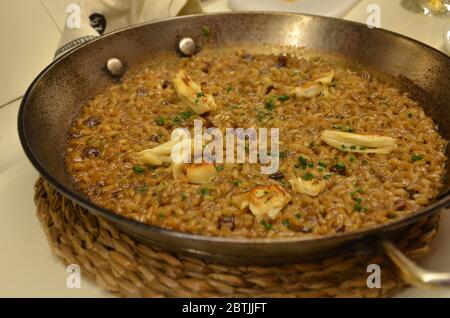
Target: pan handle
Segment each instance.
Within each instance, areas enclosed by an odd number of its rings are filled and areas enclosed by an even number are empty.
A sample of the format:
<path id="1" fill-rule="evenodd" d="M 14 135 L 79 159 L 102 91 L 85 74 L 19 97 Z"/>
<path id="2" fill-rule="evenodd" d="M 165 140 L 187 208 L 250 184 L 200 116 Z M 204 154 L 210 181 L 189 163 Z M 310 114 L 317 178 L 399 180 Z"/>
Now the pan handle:
<path id="1" fill-rule="evenodd" d="M 445 288 L 450 288 L 450 273 L 441 273 L 429 271 L 419 266 L 405 256 L 394 244 L 387 240 L 382 240 L 381 244 L 385 252 L 398 269 L 402 278 L 405 282 L 417 287 L 438 288 L 447 287 Z"/>

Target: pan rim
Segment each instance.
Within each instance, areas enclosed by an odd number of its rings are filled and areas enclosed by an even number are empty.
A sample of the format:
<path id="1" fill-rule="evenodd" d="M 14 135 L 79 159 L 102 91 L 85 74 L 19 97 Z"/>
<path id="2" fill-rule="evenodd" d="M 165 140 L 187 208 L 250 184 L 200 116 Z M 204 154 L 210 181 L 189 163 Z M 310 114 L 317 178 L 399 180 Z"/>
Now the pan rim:
<path id="1" fill-rule="evenodd" d="M 61 62 L 66 57 L 85 47 L 121 32 L 149 25 L 169 22 L 175 20 L 188 20 L 194 18 L 208 16 L 236 15 L 301 16 L 329 20 L 338 20 L 342 23 L 366 26 L 362 23 L 335 18 L 313 15 L 284 12 L 254 11 L 243 11 L 241 12 L 226 12 L 198 14 L 165 18 L 138 24 L 119 29 L 91 40 L 61 55 L 40 72 L 27 89 L 22 99 L 18 113 L 18 130 L 20 142 L 28 159 L 39 173 L 46 180 L 60 193 L 87 209 L 90 213 L 99 214 L 115 223 L 124 224 L 130 224 L 144 232 L 153 232 L 164 236 L 201 242 L 243 245 L 252 244 L 262 245 L 308 243 L 342 239 L 346 241 L 356 240 L 373 236 L 382 236 L 411 224 L 420 219 L 433 214 L 450 203 L 450 191 L 439 195 L 433 203 L 396 221 L 360 230 L 322 235 L 318 236 L 308 235 L 297 237 L 261 238 L 232 237 L 210 236 L 188 233 L 156 226 L 151 224 L 143 223 L 115 213 L 115 212 L 96 205 L 85 197 L 72 191 L 56 180 L 37 159 L 32 150 L 25 133 L 25 114 L 29 99 L 33 91 L 44 76 Z M 376 32 L 383 32 L 398 37 L 432 51 L 446 58 L 450 58 L 442 52 L 422 42 L 388 30 L 380 29 L 372 29 Z"/>

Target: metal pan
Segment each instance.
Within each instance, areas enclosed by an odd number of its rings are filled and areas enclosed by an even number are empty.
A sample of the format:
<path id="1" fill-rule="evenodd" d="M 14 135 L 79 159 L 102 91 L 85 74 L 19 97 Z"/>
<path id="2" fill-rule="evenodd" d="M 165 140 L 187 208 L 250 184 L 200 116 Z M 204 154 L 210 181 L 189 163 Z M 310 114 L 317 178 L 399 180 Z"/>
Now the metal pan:
<path id="1" fill-rule="evenodd" d="M 300 46 L 343 57 L 357 66 L 367 67 L 396 78 L 403 88 L 424 106 L 425 112 L 433 118 L 444 138 L 450 141 L 450 58 L 436 50 L 416 41 L 391 32 L 378 29 L 369 29 L 366 25 L 335 19 L 315 16 L 281 13 L 223 13 L 217 14 L 180 17 L 135 26 L 102 36 L 76 49 L 53 62 L 34 80 L 23 98 L 18 119 L 20 139 L 27 155 L 40 174 L 60 192 L 96 214 L 108 219 L 124 231 L 141 240 L 173 252 L 182 253 L 222 262 L 271 264 L 318 258 L 350 248 L 359 248 L 381 242 L 398 264 L 405 264 L 398 251 L 387 240 L 400 236 L 407 226 L 418 220 L 438 212 L 450 203 L 449 186 L 445 186 L 440 196 L 429 206 L 403 219 L 377 228 L 349 233 L 341 233 L 312 238 L 250 239 L 211 237 L 188 234 L 140 223 L 115 214 L 94 204 L 75 189 L 66 173 L 63 161 L 63 154 L 66 130 L 84 102 L 112 84 L 113 80 L 105 70 L 106 61 L 114 56 L 126 63 L 127 69 L 132 69 L 159 52 L 173 52 L 180 38 L 189 37 L 200 43 L 205 40 L 201 30 L 205 25 L 212 31 L 207 40 L 209 45 L 243 44 L 249 48 L 263 43 L 277 46 L 284 45 Z M 438 278 L 438 283 L 449 283 L 449 276 Z M 427 278 L 415 276 L 415 283 L 423 281 Z"/>

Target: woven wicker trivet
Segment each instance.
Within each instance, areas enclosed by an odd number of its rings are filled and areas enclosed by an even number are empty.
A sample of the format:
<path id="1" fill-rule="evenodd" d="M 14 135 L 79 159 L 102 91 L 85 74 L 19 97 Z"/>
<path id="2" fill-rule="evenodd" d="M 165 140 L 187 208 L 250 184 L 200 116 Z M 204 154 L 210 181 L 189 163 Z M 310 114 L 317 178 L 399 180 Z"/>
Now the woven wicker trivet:
<path id="1" fill-rule="evenodd" d="M 150 246 L 137 242 L 100 217 L 96 217 L 58 193 L 44 179 L 39 178 L 35 185 L 35 201 L 37 208 L 37 215 L 42 224 L 53 252 L 67 264 L 79 264 L 82 275 L 95 281 L 100 286 L 118 296 L 155 297 L 380 297 L 390 295 L 406 286 L 398 277 L 387 259 L 375 251 L 359 255 L 349 253 L 320 261 L 281 266 L 234 266 L 211 263 L 187 257 L 168 254 Z M 427 254 L 438 227 L 438 217 L 435 216 L 414 225 L 397 245 L 408 256 L 414 260 L 418 260 Z M 381 268 L 381 289 L 369 289 L 366 284 L 367 276 L 366 269 L 368 264 L 378 264 Z"/>

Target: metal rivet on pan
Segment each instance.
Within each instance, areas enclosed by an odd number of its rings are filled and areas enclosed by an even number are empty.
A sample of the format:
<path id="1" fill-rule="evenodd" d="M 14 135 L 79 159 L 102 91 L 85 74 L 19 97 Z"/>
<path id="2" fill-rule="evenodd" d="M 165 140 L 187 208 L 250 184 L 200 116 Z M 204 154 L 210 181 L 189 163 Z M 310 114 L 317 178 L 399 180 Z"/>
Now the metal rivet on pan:
<path id="1" fill-rule="evenodd" d="M 110 58 L 107 60 L 106 67 L 110 74 L 115 77 L 119 77 L 123 75 L 125 71 L 125 67 L 123 63 L 120 59 L 113 57 L 114 58 Z"/>
<path id="2" fill-rule="evenodd" d="M 178 48 L 181 53 L 186 56 L 190 56 L 193 55 L 196 51 L 196 45 L 193 39 L 188 37 L 181 39 L 179 43 L 178 44 Z"/>

